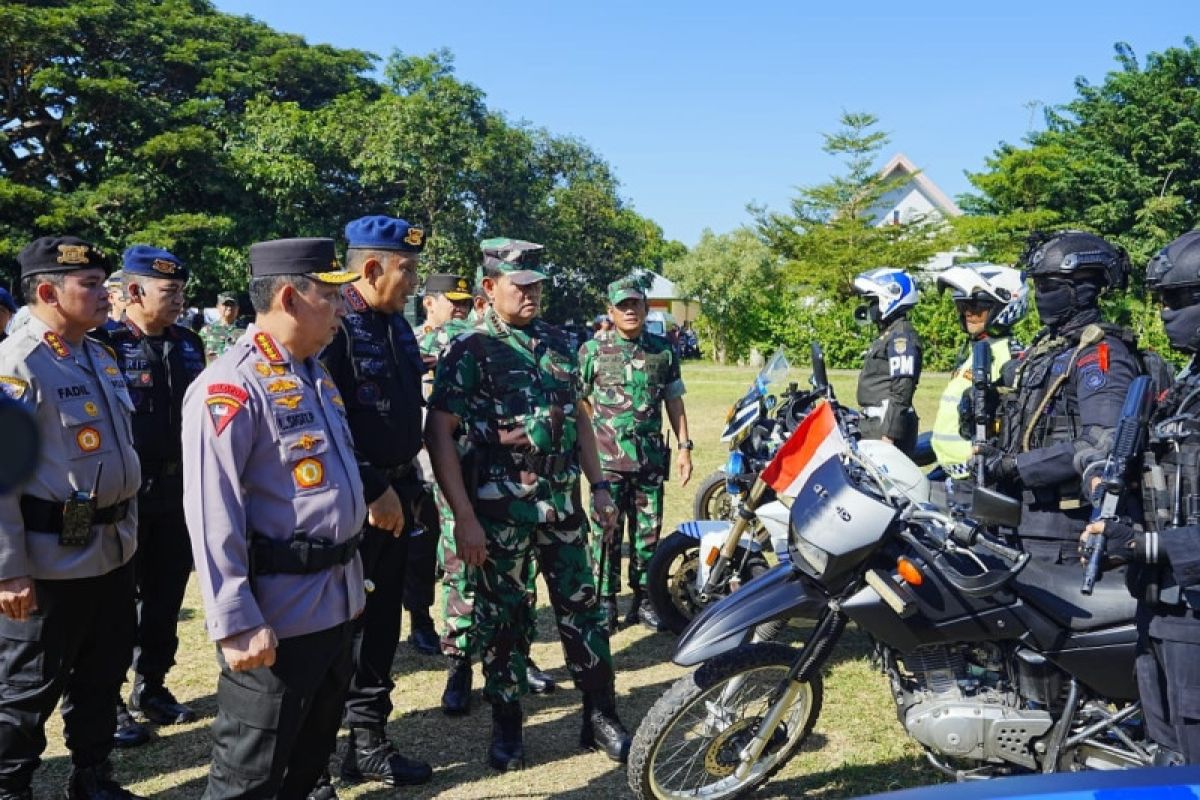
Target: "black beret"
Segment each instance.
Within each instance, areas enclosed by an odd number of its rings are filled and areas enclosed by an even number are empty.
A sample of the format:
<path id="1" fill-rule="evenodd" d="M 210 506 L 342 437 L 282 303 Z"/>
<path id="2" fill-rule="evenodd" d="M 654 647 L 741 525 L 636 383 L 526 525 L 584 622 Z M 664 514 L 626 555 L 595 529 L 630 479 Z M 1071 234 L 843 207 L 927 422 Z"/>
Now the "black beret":
<path id="1" fill-rule="evenodd" d="M 27 245 L 17 256 L 22 278 L 34 274 L 58 272 L 67 272 L 98 267 L 108 273 L 108 263 L 103 254 L 90 243 L 73 236 L 39 237 Z"/>
<path id="2" fill-rule="evenodd" d="M 333 238 L 291 238 L 254 243 L 249 250 L 250 272 L 252 278 L 282 275 L 296 275 L 309 277 L 322 283 L 337 284 L 347 283 L 356 280 L 360 275 L 340 269 L 336 259 Z"/>

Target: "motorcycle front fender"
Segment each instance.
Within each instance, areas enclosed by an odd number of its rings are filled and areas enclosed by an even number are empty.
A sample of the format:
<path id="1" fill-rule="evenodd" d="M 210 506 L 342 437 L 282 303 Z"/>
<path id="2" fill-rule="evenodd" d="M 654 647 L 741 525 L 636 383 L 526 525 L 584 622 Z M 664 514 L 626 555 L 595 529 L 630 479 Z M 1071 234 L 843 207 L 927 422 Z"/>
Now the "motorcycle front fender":
<path id="1" fill-rule="evenodd" d="M 786 564 L 782 564 L 744 585 L 738 590 L 707 608 L 691 622 L 680 637 L 672 661 L 682 666 L 693 666 L 737 647 L 749 640 L 759 625 L 778 619 L 816 618 L 827 603 L 827 597 L 807 576 Z"/>

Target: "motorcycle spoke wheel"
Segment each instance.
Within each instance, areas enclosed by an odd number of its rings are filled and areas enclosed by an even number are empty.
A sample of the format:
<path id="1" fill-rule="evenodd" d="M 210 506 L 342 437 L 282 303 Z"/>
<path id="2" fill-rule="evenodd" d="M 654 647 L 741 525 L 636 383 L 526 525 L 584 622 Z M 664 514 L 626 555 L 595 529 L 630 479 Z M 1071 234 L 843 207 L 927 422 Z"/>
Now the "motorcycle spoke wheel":
<path id="1" fill-rule="evenodd" d="M 811 730 L 820 709 L 822 693 L 819 677 L 803 686 L 746 778 L 736 777 L 741 755 L 757 732 L 782 688 L 796 650 L 780 644 L 758 644 L 746 646 L 708 661 L 694 673 L 680 680 L 651 710 L 637 731 L 629 766 L 630 784 L 638 798 L 652 797 L 661 800 L 724 800 L 740 796 L 762 783 L 791 758 Z"/>

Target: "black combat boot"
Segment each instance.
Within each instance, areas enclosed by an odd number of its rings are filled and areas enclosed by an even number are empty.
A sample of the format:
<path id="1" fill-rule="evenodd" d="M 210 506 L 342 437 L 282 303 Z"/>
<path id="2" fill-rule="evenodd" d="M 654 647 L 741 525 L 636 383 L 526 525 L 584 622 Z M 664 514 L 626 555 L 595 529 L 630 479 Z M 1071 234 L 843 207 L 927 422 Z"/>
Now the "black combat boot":
<path id="1" fill-rule="evenodd" d="M 631 626 L 637 623 L 640 619 L 640 612 L 643 606 L 644 598 L 644 592 L 639 588 L 633 588 L 632 602 L 624 620 L 625 626 Z"/>
<path id="2" fill-rule="evenodd" d="M 527 661 L 527 684 L 531 692 L 535 694 L 546 694 L 551 693 L 555 690 L 557 685 L 553 677 L 538 667 L 530 657 Z"/>
<path id="3" fill-rule="evenodd" d="M 424 784 L 432 778 L 432 770 L 429 764 L 403 756 L 387 738 L 382 726 L 359 727 L 351 726 L 347 736 L 345 750 L 340 769 L 341 778 L 351 782 L 375 781 L 390 786 Z"/>
<path id="4" fill-rule="evenodd" d="M 652 602 L 647 598 L 641 605 L 639 611 L 639 617 L 642 625 L 656 632 L 661 632 L 666 630 L 665 626 L 662 622 Z"/>
<path id="5" fill-rule="evenodd" d="M 107 761 L 98 765 L 87 767 L 73 767 L 64 792 L 65 800 L 144 800 L 146 799 L 130 792 L 111 779 L 111 764 Z"/>
<path id="6" fill-rule="evenodd" d="M 128 707 L 151 722 L 163 725 L 180 724 L 196 721 L 196 714 L 189 706 L 179 703 L 170 691 L 164 685 L 162 679 L 148 678 L 137 674 Z"/>
<path id="7" fill-rule="evenodd" d="M 610 636 L 614 636 L 619 627 L 619 614 L 616 595 L 607 595 L 603 597 L 603 606 L 605 610 L 607 630 Z"/>
<path id="8" fill-rule="evenodd" d="M 427 655 L 437 655 L 441 654 L 440 639 L 432 622 L 428 621 L 419 622 L 413 621 L 408 641 L 418 652 Z"/>
<path id="9" fill-rule="evenodd" d="M 441 706 L 444 713 L 450 716 L 460 716 L 469 713 L 473 674 L 470 658 L 464 655 L 452 655 L 447 657 L 448 667 L 447 682 L 441 700 Z"/>
<path id="10" fill-rule="evenodd" d="M 601 749 L 611 760 L 623 763 L 627 761 L 632 739 L 617 716 L 614 689 L 610 687 L 604 690 L 592 692 L 584 692 L 583 713 L 583 722 L 580 737 L 580 746 L 586 749 Z"/>
<path id="11" fill-rule="evenodd" d="M 134 719 L 129 710 L 124 703 L 118 700 L 116 706 L 116 724 L 114 732 L 114 746 L 118 748 L 131 748 L 146 744 L 151 738 L 150 730 L 146 726 Z"/>
<path id="12" fill-rule="evenodd" d="M 489 765 L 502 772 L 525 768 L 525 757 L 522 728 L 523 713 L 519 701 L 503 703 L 494 701 L 492 706 L 493 718 L 492 738 L 488 756 Z"/>
<path id="13" fill-rule="evenodd" d="M 306 800 L 337 800 L 337 794 L 332 784 L 332 780 L 329 772 L 327 769 L 320 777 L 314 787 L 307 796 Z"/>

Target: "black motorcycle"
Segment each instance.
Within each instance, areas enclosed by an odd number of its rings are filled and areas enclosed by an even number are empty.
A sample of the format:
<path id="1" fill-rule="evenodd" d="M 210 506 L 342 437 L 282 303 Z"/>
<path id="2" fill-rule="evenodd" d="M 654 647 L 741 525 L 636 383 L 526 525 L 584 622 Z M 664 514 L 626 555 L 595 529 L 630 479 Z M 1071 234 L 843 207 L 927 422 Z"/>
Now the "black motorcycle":
<path id="1" fill-rule="evenodd" d="M 816 723 L 822 704 L 821 669 L 850 621 L 873 640 L 878 663 L 889 680 L 899 720 L 937 769 L 959 780 L 1009 774 L 1143 766 L 1152 760 L 1142 732 L 1134 673 L 1135 605 L 1118 570 L 1103 575 L 1090 596 L 1081 593 L 1081 568 L 1036 563 L 988 533 L 986 526 L 1018 526 L 1020 503 L 982 488 L 975 495 L 971 519 L 955 519 L 929 504 L 929 483 L 914 464 L 892 446 L 845 437 L 838 455 L 820 464 L 794 493 L 790 511 L 789 564 L 784 563 L 703 611 L 681 636 L 673 661 L 700 667 L 675 683 L 651 708 L 636 732 L 628 767 L 629 784 L 637 798 L 731 798 L 743 796 L 767 780 L 797 752 Z M 750 640 L 758 626 L 805 618 L 816 622 L 802 647 Z"/>

